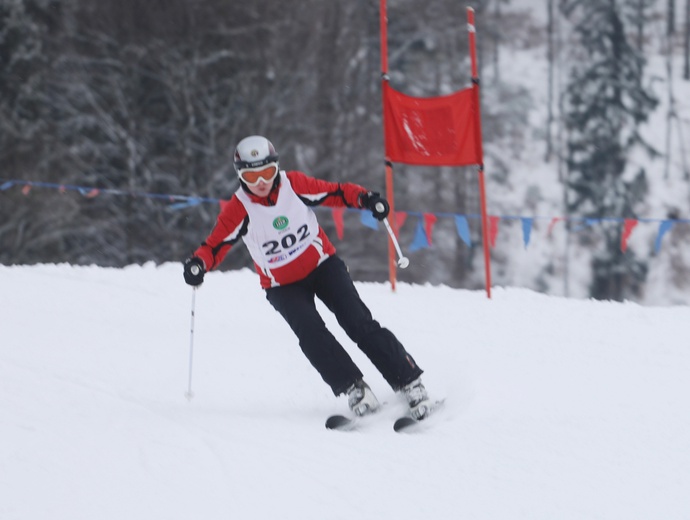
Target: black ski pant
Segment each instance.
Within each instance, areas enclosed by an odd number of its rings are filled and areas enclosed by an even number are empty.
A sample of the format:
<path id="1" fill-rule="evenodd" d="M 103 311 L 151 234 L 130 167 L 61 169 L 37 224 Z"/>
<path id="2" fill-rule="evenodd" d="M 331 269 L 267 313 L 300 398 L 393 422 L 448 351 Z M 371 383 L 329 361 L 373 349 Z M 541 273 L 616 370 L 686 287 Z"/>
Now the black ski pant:
<path id="1" fill-rule="evenodd" d="M 380 326 L 359 296 L 343 261 L 336 255 L 327 259 L 304 279 L 292 284 L 266 289 L 266 298 L 284 318 L 297 336 L 302 351 L 337 396 L 343 393 L 357 380 L 363 377 L 362 373 L 342 346 L 327 328 L 315 305 L 315 296 L 319 298 L 335 316 L 339 324 L 347 334 L 367 356 L 395 391 L 419 377 L 423 372 L 391 331 Z"/>

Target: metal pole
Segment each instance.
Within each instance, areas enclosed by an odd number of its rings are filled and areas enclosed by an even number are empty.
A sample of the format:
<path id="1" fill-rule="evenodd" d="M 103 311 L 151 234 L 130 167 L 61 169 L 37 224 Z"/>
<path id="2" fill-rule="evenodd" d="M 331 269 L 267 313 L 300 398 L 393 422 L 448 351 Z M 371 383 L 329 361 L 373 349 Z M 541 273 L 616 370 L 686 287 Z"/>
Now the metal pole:
<path id="1" fill-rule="evenodd" d="M 394 232 L 388 220 L 388 218 L 384 218 L 383 222 L 387 230 L 393 245 L 398 255 L 399 259 L 397 265 L 402 269 L 406 269 L 409 265 L 409 259 L 403 255 L 400 247 Z"/>
<path id="2" fill-rule="evenodd" d="M 485 271 L 485 282 L 487 297 L 491 299 L 491 277 L 490 260 L 489 239 L 488 235 L 489 229 L 489 224 L 486 206 L 486 200 L 485 181 L 481 132 L 479 82 L 478 67 L 476 53 L 476 33 L 474 9 L 468 6 L 467 10 L 469 39 L 472 79 L 472 85 L 474 97 L 475 133 L 475 140 L 477 148 L 476 154 L 479 162 L 478 167 L 478 179 L 479 183 L 481 216 Z"/>
<path id="3" fill-rule="evenodd" d="M 388 56 L 387 33 L 387 25 L 388 21 L 386 0 L 380 0 L 379 4 L 380 40 L 381 76 L 382 84 L 383 110 L 385 114 L 385 101 L 389 78 L 388 73 Z M 385 174 L 386 196 L 390 206 L 390 214 L 394 216 L 395 208 L 393 170 L 392 163 L 387 156 L 387 151 L 386 149 L 385 166 Z M 396 291 L 396 269 L 395 254 L 393 246 L 395 237 L 392 234 L 393 238 L 388 241 L 388 255 L 389 279 L 392 291 Z M 383 117 L 384 141 L 384 149 L 386 132 L 385 117 Z M 394 219 L 395 230 L 397 233 L 397 224 Z"/>
<path id="4" fill-rule="evenodd" d="M 189 402 L 193 398 L 192 385 L 192 378 L 193 356 L 194 333 L 195 311 L 195 298 L 198 287 L 194 286 L 192 293 L 191 312 L 190 337 L 189 360 L 188 389 L 185 396 Z"/>

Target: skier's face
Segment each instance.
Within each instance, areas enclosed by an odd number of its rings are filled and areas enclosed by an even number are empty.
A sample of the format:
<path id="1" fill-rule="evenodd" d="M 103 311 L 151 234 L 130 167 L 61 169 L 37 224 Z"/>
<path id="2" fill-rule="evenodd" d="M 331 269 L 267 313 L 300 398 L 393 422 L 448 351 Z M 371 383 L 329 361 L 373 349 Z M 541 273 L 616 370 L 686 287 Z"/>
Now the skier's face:
<path id="1" fill-rule="evenodd" d="M 260 197 L 264 197 L 268 196 L 272 188 L 273 184 L 273 178 L 270 182 L 260 179 L 256 185 L 252 186 L 247 186 L 250 191 L 255 195 Z"/>
<path id="2" fill-rule="evenodd" d="M 249 168 L 240 170 L 239 174 L 244 183 L 250 186 L 257 185 L 260 181 L 269 182 L 274 180 L 278 173 L 278 166 L 276 162 L 268 164 L 264 167 Z"/>
<path id="3" fill-rule="evenodd" d="M 278 173 L 278 165 L 274 162 L 262 167 L 252 168 L 241 170 L 239 174 L 242 180 L 251 192 L 255 195 L 262 197 L 267 196 L 270 192 L 274 181 Z"/>

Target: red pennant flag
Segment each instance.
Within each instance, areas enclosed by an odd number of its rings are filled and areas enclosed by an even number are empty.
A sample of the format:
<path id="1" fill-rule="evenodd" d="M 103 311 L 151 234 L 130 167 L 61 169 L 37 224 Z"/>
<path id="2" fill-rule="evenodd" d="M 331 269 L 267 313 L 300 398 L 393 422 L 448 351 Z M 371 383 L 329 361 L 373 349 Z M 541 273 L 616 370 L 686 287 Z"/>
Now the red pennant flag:
<path id="1" fill-rule="evenodd" d="M 397 212 L 396 210 L 395 215 L 395 220 L 397 228 L 398 232 L 403 226 L 406 221 L 408 214 L 405 212 Z"/>
<path id="2" fill-rule="evenodd" d="M 332 208 L 332 215 L 336 229 L 336 232 L 339 239 L 342 240 L 344 236 L 344 228 L 343 215 L 346 208 Z"/>
<path id="3" fill-rule="evenodd" d="M 22 194 L 26 196 L 27 195 L 30 193 L 31 189 L 31 185 L 27 184 L 22 189 Z"/>
<path id="4" fill-rule="evenodd" d="M 432 238 L 433 228 L 438 219 L 435 214 L 425 213 L 423 216 L 424 220 L 425 230 L 429 246 L 432 245 Z"/>
<path id="5" fill-rule="evenodd" d="M 621 248 L 622 252 L 626 251 L 628 247 L 628 241 L 631 234 L 634 229 L 638 223 L 638 219 L 625 219 L 623 231 L 621 241 Z"/>
<path id="6" fill-rule="evenodd" d="M 500 217 L 498 216 L 489 216 L 489 241 L 491 248 L 495 247 L 495 245 L 499 229 L 499 225 Z"/>
<path id="7" fill-rule="evenodd" d="M 565 218 L 563 217 L 554 217 L 551 221 L 549 225 L 547 235 L 550 236 L 552 235 L 553 229 L 558 222 L 565 220 Z"/>
<path id="8" fill-rule="evenodd" d="M 395 90 L 385 81 L 383 91 L 385 147 L 386 155 L 391 161 L 407 164 L 441 166 L 461 166 L 481 163 L 475 125 L 474 93 L 471 87 L 447 96 L 424 98 L 410 97 Z"/>

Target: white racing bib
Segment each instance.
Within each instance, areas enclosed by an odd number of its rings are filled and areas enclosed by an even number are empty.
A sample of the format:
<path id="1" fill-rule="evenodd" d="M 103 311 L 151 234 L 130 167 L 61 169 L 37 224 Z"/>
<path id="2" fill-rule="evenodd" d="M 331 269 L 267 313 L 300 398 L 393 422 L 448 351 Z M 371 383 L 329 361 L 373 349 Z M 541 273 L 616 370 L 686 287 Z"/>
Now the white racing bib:
<path id="1" fill-rule="evenodd" d="M 245 208 L 249 217 L 248 231 L 242 238 L 246 245 L 253 260 L 264 272 L 288 264 L 304 252 L 318 238 L 319 226 L 314 212 L 300 200 L 294 191 L 285 172 L 280 171 L 281 180 L 276 205 L 266 206 L 252 202 L 242 188 L 237 190 L 236 195 Z"/>

